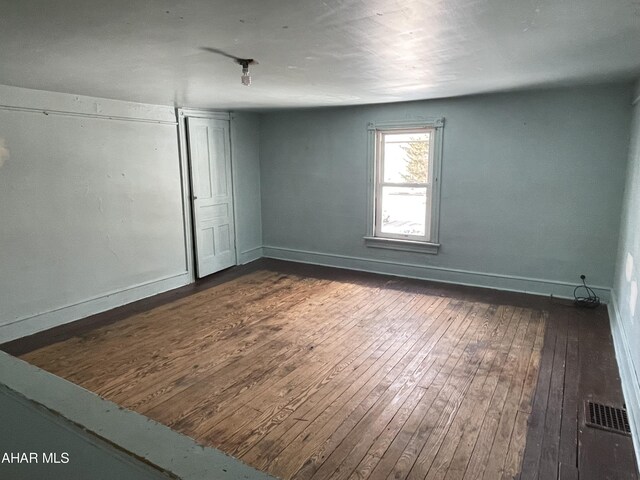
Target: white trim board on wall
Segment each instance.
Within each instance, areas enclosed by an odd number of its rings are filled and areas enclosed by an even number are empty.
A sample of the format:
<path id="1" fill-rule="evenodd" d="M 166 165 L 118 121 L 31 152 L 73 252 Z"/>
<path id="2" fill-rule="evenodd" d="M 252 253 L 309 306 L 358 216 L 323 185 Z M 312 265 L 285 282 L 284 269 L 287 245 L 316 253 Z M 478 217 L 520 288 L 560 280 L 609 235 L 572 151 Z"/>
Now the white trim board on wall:
<path id="1" fill-rule="evenodd" d="M 608 305 L 608 309 L 610 324 L 620 376 L 622 387 L 630 423 L 636 459 L 640 471 L 640 382 L 638 378 L 638 373 L 632 359 L 631 350 L 631 345 L 625 331 L 623 322 L 620 316 L 616 300 L 616 296 L 612 293 L 612 300 Z"/>
<path id="2" fill-rule="evenodd" d="M 177 125 L 174 109 L 168 106 L 155 105 L 77 95 L 0 85 L 0 109 L 29 112 L 46 115 L 57 115 L 99 118 L 110 120 L 141 122 L 171 125 Z"/>
<path id="3" fill-rule="evenodd" d="M 446 283 L 509 291 L 562 298 L 573 298 L 574 284 L 559 281 L 471 271 L 432 266 L 403 263 L 374 259 L 269 246 L 263 246 L 264 257 L 276 259 L 362 271 Z M 610 298 L 610 288 L 599 286 L 590 287 L 597 293 L 604 302 L 608 302 Z"/>
<path id="4" fill-rule="evenodd" d="M 263 247 L 256 247 L 251 249 L 239 252 L 238 261 L 238 265 L 243 265 L 259 259 L 263 257 Z"/>
<path id="5" fill-rule="evenodd" d="M 7 324 L 0 326 L 0 344 L 68 323 L 152 296 L 186 285 L 191 282 L 189 272 L 183 272 L 178 274 L 144 283 L 120 290 L 111 292 L 73 304 L 25 318 L 19 319 Z"/>

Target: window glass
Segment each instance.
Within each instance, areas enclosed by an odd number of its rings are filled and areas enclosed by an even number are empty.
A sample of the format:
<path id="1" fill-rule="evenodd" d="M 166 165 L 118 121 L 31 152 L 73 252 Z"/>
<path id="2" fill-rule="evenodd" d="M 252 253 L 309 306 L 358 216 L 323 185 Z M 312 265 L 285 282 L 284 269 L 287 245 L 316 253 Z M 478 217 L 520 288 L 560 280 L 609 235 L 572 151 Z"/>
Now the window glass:
<path id="1" fill-rule="evenodd" d="M 427 195 L 427 188 L 382 186 L 381 219 L 381 232 L 400 235 L 425 236 L 425 231 Z"/>
<path id="2" fill-rule="evenodd" d="M 383 149 L 384 162 L 383 169 L 385 183 L 428 183 L 430 137 L 430 133 L 415 133 L 408 134 L 383 134 L 383 140 L 384 144 Z"/>

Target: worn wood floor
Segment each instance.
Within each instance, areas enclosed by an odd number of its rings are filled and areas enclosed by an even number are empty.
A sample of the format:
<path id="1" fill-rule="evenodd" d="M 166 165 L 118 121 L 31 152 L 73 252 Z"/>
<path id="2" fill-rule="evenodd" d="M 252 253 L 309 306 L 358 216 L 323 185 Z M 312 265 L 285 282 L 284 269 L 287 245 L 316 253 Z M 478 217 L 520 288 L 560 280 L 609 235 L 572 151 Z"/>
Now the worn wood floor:
<path id="1" fill-rule="evenodd" d="M 580 457 L 579 442 L 607 445 L 614 435 L 616 467 L 597 462 L 604 475 L 580 478 L 636 478 L 629 438 L 600 431 L 583 433 L 579 417 L 582 396 L 620 403 L 620 389 L 615 372 L 594 391 L 590 385 L 580 386 L 581 370 L 589 361 L 616 362 L 612 355 L 598 353 L 598 342 L 609 333 L 601 313 L 587 312 L 587 322 L 571 307 L 553 304 L 547 299 L 457 287 L 445 287 L 417 281 L 263 262 L 263 269 L 251 269 L 229 276 L 230 280 L 167 296 L 146 306 L 123 308 L 114 320 L 50 337 L 59 341 L 45 346 L 41 334 L 22 358 L 128 408 L 148 416 L 205 444 L 218 448 L 280 478 L 313 479 L 418 479 L 577 478 L 582 466 L 589 470 L 592 459 Z M 596 353 L 585 355 L 583 348 L 595 348 Z"/>

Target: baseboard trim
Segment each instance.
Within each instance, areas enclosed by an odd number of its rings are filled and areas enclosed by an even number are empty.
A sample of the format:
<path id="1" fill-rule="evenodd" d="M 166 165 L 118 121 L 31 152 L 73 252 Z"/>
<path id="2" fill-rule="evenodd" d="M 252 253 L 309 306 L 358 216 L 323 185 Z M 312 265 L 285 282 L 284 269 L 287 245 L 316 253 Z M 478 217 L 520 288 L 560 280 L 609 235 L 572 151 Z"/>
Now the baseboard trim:
<path id="1" fill-rule="evenodd" d="M 251 249 L 240 252 L 238 260 L 239 261 L 239 265 L 243 265 L 251 262 L 263 257 L 263 247 L 256 247 Z"/>
<path id="2" fill-rule="evenodd" d="M 286 248 L 271 246 L 263 246 L 263 256 L 269 258 L 362 271 L 447 283 L 547 296 L 551 295 L 560 298 L 573 298 L 573 291 L 576 285 L 566 282 L 559 281 L 471 271 L 424 265 L 420 265 L 382 260 Z M 608 302 L 610 297 L 610 288 L 599 286 L 590 287 L 597 293 L 604 302 Z"/>
<path id="3" fill-rule="evenodd" d="M 608 306 L 608 310 L 617 363 L 618 363 L 622 387 L 632 432 L 632 437 L 638 469 L 640 470 L 640 382 L 638 378 L 637 370 L 632 359 L 629 340 L 624 327 L 624 324 L 620 315 L 616 300 L 615 292 L 612 292 L 612 299 Z"/>
<path id="4" fill-rule="evenodd" d="M 16 320 L 0 326 L 0 344 L 90 316 L 99 313 L 179 287 L 189 284 L 191 282 L 189 272 L 181 272 L 181 273 L 139 284 L 125 289 L 108 293 L 70 305 Z"/>
<path id="5" fill-rule="evenodd" d="M 198 480 L 204 478 L 214 478 L 222 480 L 229 480 L 241 478 L 253 480 L 275 480 L 269 475 L 259 471 L 216 449 L 197 444 L 194 440 L 140 414 L 123 408 L 79 386 L 0 351 L 0 383 L 26 400 L 43 407 L 101 440 L 113 445 L 122 452 L 183 480 Z"/>

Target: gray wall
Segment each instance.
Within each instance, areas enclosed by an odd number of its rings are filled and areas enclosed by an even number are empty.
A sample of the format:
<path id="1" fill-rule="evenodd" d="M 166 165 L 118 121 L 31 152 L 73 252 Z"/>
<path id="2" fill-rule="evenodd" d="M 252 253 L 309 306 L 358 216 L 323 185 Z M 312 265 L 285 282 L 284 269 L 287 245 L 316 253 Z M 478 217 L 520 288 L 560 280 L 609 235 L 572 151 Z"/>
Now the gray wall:
<path id="1" fill-rule="evenodd" d="M 0 437 L 0 454 L 11 453 L 33 452 L 38 454 L 38 463 L 0 463 L 0 478 L 20 480 L 43 479 L 100 479 L 145 480 L 170 478 L 159 471 L 127 455 L 74 425 L 63 418 L 50 412 L 44 408 L 33 404 L 0 384 L 0 423 L 2 430 Z M 44 464 L 42 454 L 56 453 L 60 460 L 62 452 L 68 453 L 68 464 Z"/>
<path id="2" fill-rule="evenodd" d="M 262 237 L 259 152 L 259 115 L 254 113 L 235 112 L 231 117 L 232 166 L 233 170 L 236 226 L 238 241 L 237 247 L 239 263 L 246 263 L 260 257 L 262 253 Z"/>
<path id="3" fill-rule="evenodd" d="M 613 301 L 609 306 L 609 313 L 616 354 L 631 427 L 638 464 L 640 469 L 640 380 L 638 376 L 640 365 L 640 350 L 638 342 L 640 335 L 640 300 L 638 296 L 637 287 L 640 280 L 640 80 L 635 89 L 627 172 L 622 212 L 618 254 L 616 263 L 614 287 L 612 293 Z"/>
<path id="4" fill-rule="evenodd" d="M 6 149 L 0 170 L 0 306 L 0 325 L 8 325 L 0 339 L 27 333 L 102 310 L 187 283 L 187 272 L 178 138 L 174 110 L 170 107 L 151 106 L 0 86 L 0 105 L 12 105 L 12 109 L 0 108 L 0 140 Z"/>
<path id="5" fill-rule="evenodd" d="M 631 85 L 617 85 L 547 90 L 386 105 L 267 113 L 261 117 L 261 141 L 260 146 L 263 235 L 266 255 L 315 262 L 402 273 L 452 281 L 568 295 L 583 272 L 591 284 L 608 288 L 612 285 L 624 181 L 629 126 Z M 374 122 L 445 116 L 440 237 L 441 251 L 436 256 L 367 248 L 363 244 L 367 223 L 367 123 Z M 526 282 L 520 277 L 543 280 Z"/>
<path id="6" fill-rule="evenodd" d="M 640 338 L 640 298 L 632 298 L 631 286 L 633 281 L 640 284 L 640 102 L 636 102 L 633 111 L 632 130 L 622 216 L 622 221 L 614 287 L 614 295 L 624 334 L 629 341 L 632 365 L 635 378 L 635 385 L 639 385 L 637 374 L 640 368 L 640 350 L 638 342 Z M 630 257 L 630 280 L 627 279 L 627 263 Z M 636 91 L 636 96 L 640 99 L 640 82 Z M 631 302 L 636 303 L 633 315 Z"/>

